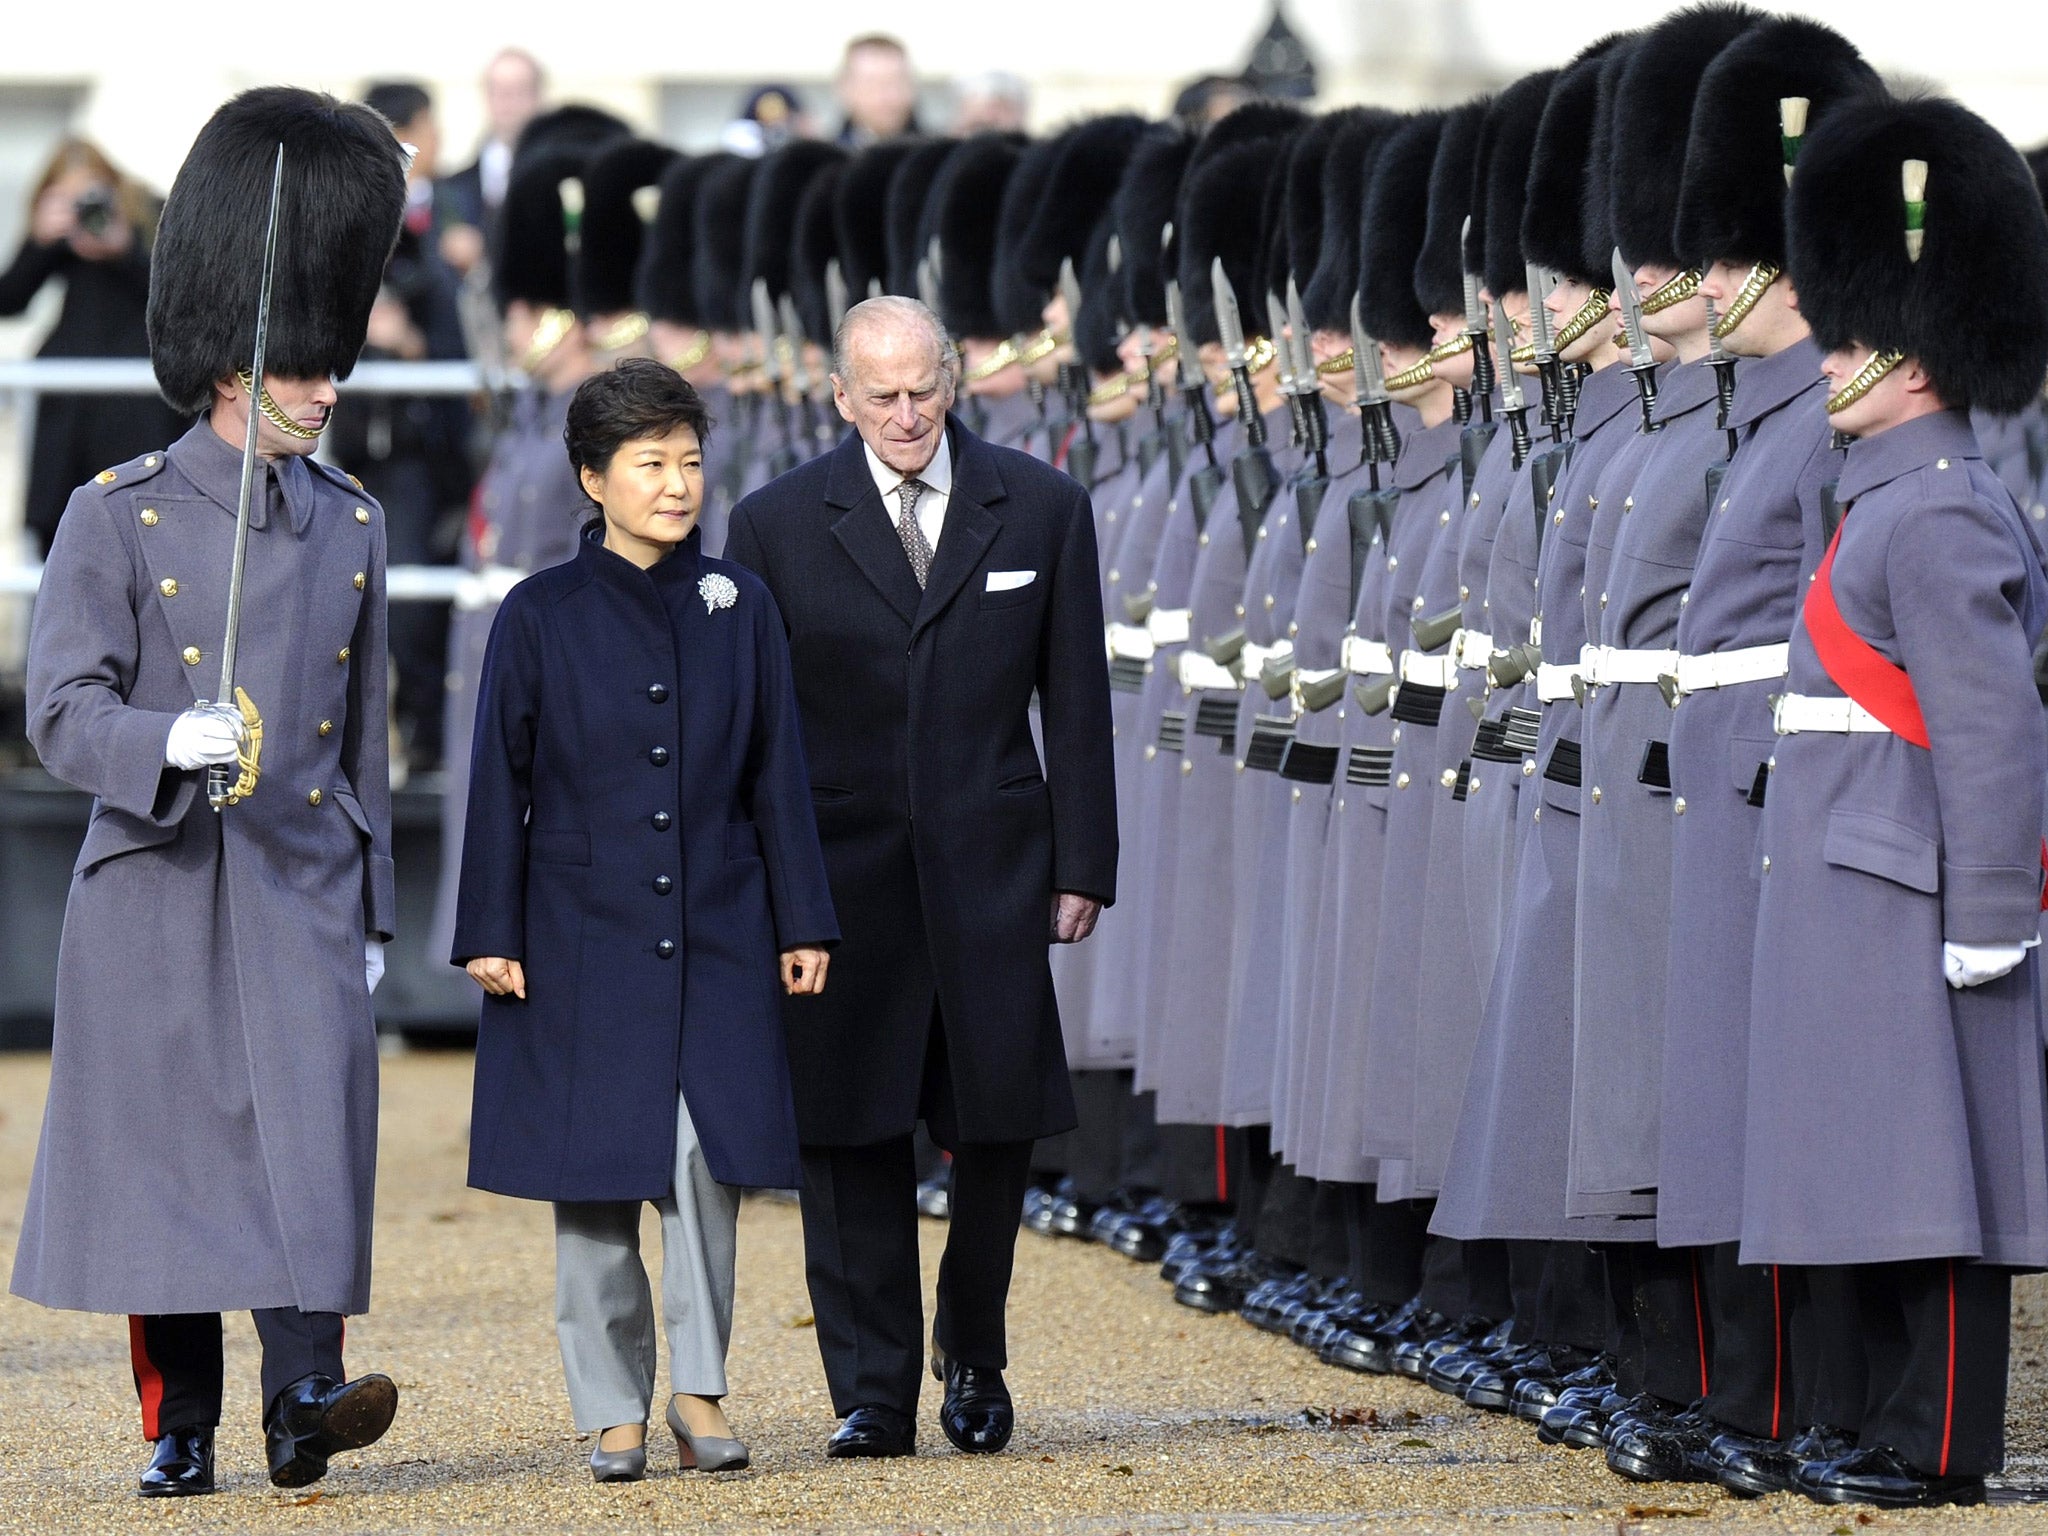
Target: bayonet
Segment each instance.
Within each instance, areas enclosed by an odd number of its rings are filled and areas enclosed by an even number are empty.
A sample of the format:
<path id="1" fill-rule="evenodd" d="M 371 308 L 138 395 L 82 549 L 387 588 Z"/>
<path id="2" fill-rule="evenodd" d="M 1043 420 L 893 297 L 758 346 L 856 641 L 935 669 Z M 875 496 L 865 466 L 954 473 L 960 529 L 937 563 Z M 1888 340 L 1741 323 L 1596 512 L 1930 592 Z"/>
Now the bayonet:
<path id="1" fill-rule="evenodd" d="M 1398 457 L 1402 443 L 1394 423 L 1378 344 L 1363 325 L 1359 296 L 1354 292 L 1349 308 L 1349 322 L 1354 354 L 1354 402 L 1361 411 L 1364 456 L 1374 461 L 1373 488 L 1378 489 L 1377 462 L 1392 464 Z"/>
<path id="2" fill-rule="evenodd" d="M 1542 396 L 1541 421 L 1551 430 L 1553 441 L 1561 440 L 1563 429 L 1561 374 L 1548 300 L 1555 287 L 1554 275 L 1545 267 L 1532 262 L 1525 265 L 1525 279 L 1530 302 L 1529 308 L 1531 340 L 1528 346 L 1529 360 L 1536 369 Z"/>
<path id="3" fill-rule="evenodd" d="M 212 709 L 234 727 L 238 745 L 237 777 L 230 781 L 227 764 L 209 765 L 207 777 L 208 804 L 217 813 L 254 792 L 260 772 L 262 724 L 258 710 L 235 680 L 252 500 L 259 471 L 259 445 L 266 376 L 266 353 L 280 216 L 284 145 L 280 142 L 275 160 L 260 276 L 259 297 L 248 382 L 248 413 L 237 494 L 235 534 L 232 543 L 219 685 Z"/>
<path id="4" fill-rule="evenodd" d="M 1655 417 L 1657 398 L 1656 363 L 1648 335 L 1643 328 L 1643 309 L 1633 275 L 1617 246 L 1612 254 L 1612 268 L 1615 284 L 1613 292 L 1622 309 L 1626 344 L 1630 357 L 1629 371 L 1635 380 L 1641 403 L 1644 433 L 1650 433 L 1660 429 Z"/>
<path id="5" fill-rule="evenodd" d="M 1732 460 L 1737 446 L 1737 434 L 1730 424 L 1734 398 L 1736 361 L 1726 350 L 1719 331 L 1716 308 L 1711 298 L 1703 298 L 1707 317 L 1707 332 L 1709 344 L 1708 361 L 1714 373 L 1718 399 L 1717 426 L 1726 433 L 1728 455 Z"/>
<path id="6" fill-rule="evenodd" d="M 1472 219 L 1469 213 L 1461 225 L 1460 240 L 1462 289 L 1467 333 L 1473 340 L 1473 379 L 1471 388 L 1483 423 L 1492 421 L 1492 395 L 1495 385 L 1495 370 L 1490 348 L 1490 338 L 1485 304 L 1480 295 L 1480 277 L 1474 266 L 1471 250 Z M 1504 363 L 1509 355 L 1503 350 L 1502 356 Z"/>
<path id="7" fill-rule="evenodd" d="M 789 383 L 796 400 L 804 436 L 819 449 L 830 445 L 830 430 L 821 419 L 808 364 L 805 359 L 806 338 L 792 298 L 786 295 L 778 301 L 778 316 L 789 350 Z"/>
<path id="8" fill-rule="evenodd" d="M 1266 295 L 1269 330 L 1275 343 L 1280 390 L 1288 406 L 1292 436 L 1292 446 L 1298 449 L 1305 446 L 1307 434 L 1294 360 L 1287 334 L 1287 320 L 1282 303 L 1269 291 Z"/>
<path id="9" fill-rule="evenodd" d="M 1089 386 L 1087 371 L 1078 354 L 1079 319 L 1084 296 L 1071 256 L 1062 259 L 1057 278 L 1057 288 L 1067 313 L 1067 340 L 1076 357 L 1058 364 L 1059 386 L 1068 406 L 1069 416 L 1080 421 L 1086 443 L 1092 447 L 1095 441 L 1092 419 L 1088 415 Z M 1091 473 L 1082 481 L 1086 485 L 1092 478 L 1092 461 L 1087 467 Z M 1092 452 L 1086 456 L 1091 462 L 1094 456 Z"/>
<path id="10" fill-rule="evenodd" d="M 1185 312 L 1184 302 L 1177 279 L 1168 278 L 1164 286 L 1170 326 L 1176 339 L 1178 385 L 1183 397 L 1191 440 L 1203 448 L 1212 469 L 1216 467 L 1215 428 L 1206 397 L 1206 380 L 1193 343 Z"/>
<path id="11" fill-rule="evenodd" d="M 1295 372 L 1302 391 L 1307 446 L 1316 459 L 1318 477 L 1327 478 L 1328 421 L 1311 344 L 1311 334 L 1298 286 L 1294 278 L 1289 275 L 1286 310 L 1295 358 Z"/>
<path id="12" fill-rule="evenodd" d="M 825 271 L 825 288 L 829 321 L 836 334 L 850 308 L 850 296 L 839 260 L 836 256 L 828 260 Z"/>
<path id="13" fill-rule="evenodd" d="M 1511 362 L 1501 369 L 1500 381 L 1503 409 L 1510 427 L 1512 450 L 1512 468 L 1519 469 L 1528 457 L 1531 442 L 1527 419 L 1526 397 L 1522 383 Z M 1511 357 L 1513 328 L 1504 306 L 1496 306 L 1494 312 L 1495 346 L 1503 359 Z"/>
<path id="14" fill-rule="evenodd" d="M 781 426 L 783 445 L 770 460 L 770 473 L 777 476 L 794 467 L 797 460 L 794 443 L 795 427 L 789 400 L 784 388 L 785 365 L 776 307 L 765 278 L 756 278 L 750 287 L 750 298 L 755 331 L 761 343 L 765 378 Z"/>
<path id="15" fill-rule="evenodd" d="M 1212 258 L 1211 273 L 1214 309 L 1218 330 L 1237 395 L 1241 427 L 1249 447 L 1263 447 L 1266 441 L 1264 424 L 1258 411 L 1250 373 L 1248 349 L 1237 299 L 1221 258 Z"/>

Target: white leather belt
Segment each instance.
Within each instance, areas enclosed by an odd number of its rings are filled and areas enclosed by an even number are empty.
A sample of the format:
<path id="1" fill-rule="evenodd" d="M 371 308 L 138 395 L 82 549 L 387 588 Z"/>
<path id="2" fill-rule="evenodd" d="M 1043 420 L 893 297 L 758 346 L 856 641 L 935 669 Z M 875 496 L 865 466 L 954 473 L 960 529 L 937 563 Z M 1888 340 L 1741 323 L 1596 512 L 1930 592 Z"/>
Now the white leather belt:
<path id="1" fill-rule="evenodd" d="M 1283 641 L 1271 646 L 1262 646 L 1246 640 L 1239 655 L 1239 669 L 1245 677 L 1256 676 L 1263 671 L 1267 663 L 1273 660 L 1292 658 L 1293 648 L 1291 641 Z"/>
<path id="2" fill-rule="evenodd" d="M 1494 647 L 1490 633 L 1461 628 L 1453 637 L 1449 650 L 1460 668 L 1479 670 L 1486 668 Z"/>
<path id="3" fill-rule="evenodd" d="M 518 568 L 500 565 L 488 565 L 458 582 L 453 600 L 454 607 L 463 611 L 478 611 L 497 606 L 528 573 Z"/>
<path id="4" fill-rule="evenodd" d="M 1352 635 L 1344 638 L 1340 652 L 1340 665 L 1344 670 L 1357 675 L 1391 675 L 1395 670 L 1394 656 L 1386 643 Z"/>
<path id="5" fill-rule="evenodd" d="M 1176 644 L 1185 644 L 1190 637 L 1191 609 L 1154 609 L 1147 617 L 1145 628 L 1155 647 Z"/>
<path id="6" fill-rule="evenodd" d="M 1540 663 L 1536 672 L 1537 697 L 1540 703 L 1555 703 L 1574 697 L 1573 681 L 1580 676 L 1579 666 L 1566 664 Z"/>
<path id="7" fill-rule="evenodd" d="M 1528 644 L 1540 647 L 1542 643 L 1542 618 L 1540 614 L 1532 615 L 1529 627 Z"/>
<path id="8" fill-rule="evenodd" d="M 1679 696 L 1723 687 L 1784 677 L 1789 669 L 1789 642 L 1694 655 L 1679 655 L 1670 673 Z"/>
<path id="9" fill-rule="evenodd" d="M 1402 653 L 1400 660 L 1400 677 L 1403 683 L 1414 683 L 1446 690 L 1456 688 L 1457 658 L 1451 654 L 1427 655 L 1408 650 Z"/>
<path id="10" fill-rule="evenodd" d="M 1810 732 L 1843 733 L 1888 733 L 1891 729 L 1852 699 L 1784 694 L 1777 698 L 1773 707 L 1773 726 L 1778 735 L 1786 735 Z"/>
<path id="11" fill-rule="evenodd" d="M 1653 683 L 1672 670 L 1679 660 L 1679 653 L 1674 649 L 1644 650 L 1605 646 L 1587 646 L 1581 653 L 1581 671 L 1588 686 Z"/>
<path id="12" fill-rule="evenodd" d="M 1191 691 L 1243 691 L 1243 681 L 1236 673 L 1212 660 L 1207 654 L 1195 649 L 1185 649 L 1178 654 L 1176 661 L 1179 680 L 1184 689 Z"/>
<path id="13" fill-rule="evenodd" d="M 1106 626 L 1108 655 L 1114 659 L 1151 660 L 1156 652 L 1156 644 L 1146 628 L 1130 624 L 1112 623 Z"/>

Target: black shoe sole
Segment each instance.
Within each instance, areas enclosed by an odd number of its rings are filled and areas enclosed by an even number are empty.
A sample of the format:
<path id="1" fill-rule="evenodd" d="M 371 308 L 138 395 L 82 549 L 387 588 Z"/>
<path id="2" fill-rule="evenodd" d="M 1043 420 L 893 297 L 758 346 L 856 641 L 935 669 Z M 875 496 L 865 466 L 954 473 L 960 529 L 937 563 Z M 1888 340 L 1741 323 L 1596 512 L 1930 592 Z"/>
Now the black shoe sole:
<path id="1" fill-rule="evenodd" d="M 1604 1425 L 1575 1425 L 1563 1432 L 1559 1442 L 1575 1449 L 1604 1450 L 1606 1443 Z"/>
<path id="2" fill-rule="evenodd" d="M 828 1444 L 826 1454 L 829 1459 L 895 1459 L 911 1457 L 916 1454 L 914 1445 L 903 1449 L 887 1449 L 873 1446 L 835 1447 Z"/>
<path id="3" fill-rule="evenodd" d="M 1470 1386 L 1460 1395 L 1467 1405 L 1484 1411 L 1505 1412 L 1510 1409 L 1511 1388 L 1506 1386 L 1496 1387 Z"/>
<path id="4" fill-rule="evenodd" d="M 1606 1457 L 1608 1468 L 1622 1477 L 1639 1482 L 1681 1482 L 1700 1481 L 1699 1475 L 1687 1466 L 1674 1467 L 1648 1458 L 1610 1449 Z"/>
<path id="5" fill-rule="evenodd" d="M 1856 1497 L 1842 1491 L 1825 1487 L 1813 1488 L 1802 1487 L 1800 1491 L 1819 1503 L 1834 1505 L 1856 1505 L 1879 1509 L 1902 1510 L 1976 1506 L 1987 1502 L 1986 1489 L 1960 1491 L 1956 1494 L 1934 1499 L 1890 1499 L 1874 1497 Z"/>
<path id="6" fill-rule="evenodd" d="M 202 1487 L 190 1486 L 137 1487 L 137 1497 L 153 1499 L 196 1497 L 212 1495 L 218 1491 L 217 1485 L 209 1484 Z"/>
<path id="7" fill-rule="evenodd" d="M 390 1378 L 380 1375 L 369 1375 L 349 1384 L 323 1417 L 321 1433 L 327 1444 L 327 1455 L 336 1451 L 360 1449 L 376 1443 L 390 1428 L 398 1407 L 398 1388 Z"/>
<path id="8" fill-rule="evenodd" d="M 1215 1315 L 1223 1315 L 1237 1312 L 1242 1304 L 1242 1297 L 1224 1293 L 1218 1293 L 1195 1289 L 1186 1285 L 1176 1285 L 1172 1298 L 1179 1304 L 1204 1313 Z"/>
<path id="9" fill-rule="evenodd" d="M 1732 1497 L 1746 1499 L 1765 1497 L 1775 1493 L 1795 1491 L 1793 1482 L 1788 1478 L 1781 1480 L 1749 1475 L 1717 1467 L 1712 1480 Z"/>
<path id="10" fill-rule="evenodd" d="M 1013 1430 L 1005 1433 L 1000 1441 L 993 1445 L 972 1445 L 954 1437 L 951 1428 L 942 1423 L 942 1427 L 948 1440 L 959 1453 L 970 1455 L 988 1455 L 999 1454 L 1006 1449 L 1012 1438 Z"/>

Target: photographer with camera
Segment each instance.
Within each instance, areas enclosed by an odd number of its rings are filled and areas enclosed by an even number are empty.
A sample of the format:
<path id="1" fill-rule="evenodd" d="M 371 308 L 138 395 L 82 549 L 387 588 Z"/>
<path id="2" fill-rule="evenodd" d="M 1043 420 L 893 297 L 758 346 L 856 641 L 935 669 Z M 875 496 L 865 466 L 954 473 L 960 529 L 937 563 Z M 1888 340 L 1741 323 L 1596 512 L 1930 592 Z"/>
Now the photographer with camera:
<path id="1" fill-rule="evenodd" d="M 75 137 L 60 144 L 37 183 L 31 202 L 28 236 L 0 281 L 0 316 L 19 316 L 52 277 L 63 277 L 66 289 L 59 317 L 37 352 L 42 357 L 143 357 L 149 354 L 145 320 L 155 203 L 140 185 L 123 176 L 95 145 Z M 185 423 L 153 392 L 135 396 L 40 395 L 38 402 L 24 518 L 45 551 L 73 488 L 108 466 L 126 461 L 180 435 Z"/>

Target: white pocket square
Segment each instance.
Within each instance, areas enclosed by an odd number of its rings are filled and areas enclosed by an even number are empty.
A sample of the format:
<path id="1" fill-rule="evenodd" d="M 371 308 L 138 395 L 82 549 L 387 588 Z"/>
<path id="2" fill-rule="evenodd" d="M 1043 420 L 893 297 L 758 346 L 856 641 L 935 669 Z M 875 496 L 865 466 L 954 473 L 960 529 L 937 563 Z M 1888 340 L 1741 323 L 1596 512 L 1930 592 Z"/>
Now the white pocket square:
<path id="1" fill-rule="evenodd" d="M 1034 570 L 990 571 L 987 575 L 985 591 L 989 593 L 998 593 L 1022 588 L 1034 581 L 1038 572 Z"/>

